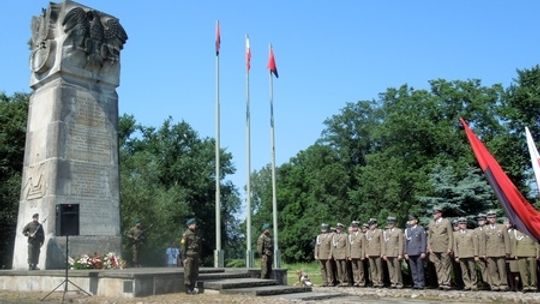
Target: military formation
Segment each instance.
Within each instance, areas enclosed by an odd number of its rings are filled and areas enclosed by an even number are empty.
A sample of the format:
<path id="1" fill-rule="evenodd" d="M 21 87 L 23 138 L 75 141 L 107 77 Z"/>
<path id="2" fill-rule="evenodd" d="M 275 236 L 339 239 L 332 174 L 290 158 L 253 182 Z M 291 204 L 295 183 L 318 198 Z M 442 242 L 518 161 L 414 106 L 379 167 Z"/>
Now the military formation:
<path id="1" fill-rule="evenodd" d="M 429 281 L 429 287 L 436 287 L 442 290 L 456 289 L 471 290 L 487 289 L 495 291 L 520 290 L 526 292 L 537 291 L 537 261 L 540 257 L 540 246 L 538 242 L 521 232 L 508 222 L 498 223 L 496 213 L 492 211 L 477 216 L 477 228 L 469 230 L 467 220 L 464 216 L 452 221 L 443 217 L 443 209 L 434 207 L 433 218 L 425 228 L 419 224 L 417 216 L 410 214 L 405 229 L 397 227 L 397 219 L 391 216 L 387 218 L 384 229 L 379 228 L 378 221 L 372 217 L 365 225 L 353 220 L 345 233 L 345 225 L 337 223 L 334 229 L 324 222 L 315 240 L 314 257 L 319 262 L 323 287 L 338 286 L 402 288 L 407 285 L 415 289 L 424 289 Z"/>

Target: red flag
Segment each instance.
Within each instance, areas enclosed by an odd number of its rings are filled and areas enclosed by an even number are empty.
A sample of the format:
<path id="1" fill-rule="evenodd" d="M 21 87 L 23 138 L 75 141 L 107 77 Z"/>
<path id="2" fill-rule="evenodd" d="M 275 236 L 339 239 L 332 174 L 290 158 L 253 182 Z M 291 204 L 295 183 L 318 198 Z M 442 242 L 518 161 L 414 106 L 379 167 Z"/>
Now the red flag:
<path id="1" fill-rule="evenodd" d="M 482 142 L 476 136 L 463 119 L 460 119 L 465 131 L 475 156 L 482 170 L 486 175 L 491 186 L 494 190 L 497 197 L 511 222 L 522 232 L 537 240 L 540 240 L 540 212 L 535 209 L 518 190 Z"/>
<path id="2" fill-rule="evenodd" d="M 215 31 L 216 33 L 215 44 L 215 48 L 216 56 L 219 56 L 220 50 L 221 39 L 220 34 L 220 25 L 218 20 L 216 23 L 216 27 Z"/>
<path id="3" fill-rule="evenodd" d="M 250 71 L 251 61 L 251 55 L 250 42 L 249 37 L 250 36 L 246 35 L 246 49 L 245 53 L 246 59 L 246 68 L 248 72 Z"/>
<path id="4" fill-rule="evenodd" d="M 272 46 L 271 48 L 270 46 L 270 51 L 268 64 L 267 66 L 271 73 L 275 75 L 276 78 L 279 78 L 276 64 L 275 59 Z"/>

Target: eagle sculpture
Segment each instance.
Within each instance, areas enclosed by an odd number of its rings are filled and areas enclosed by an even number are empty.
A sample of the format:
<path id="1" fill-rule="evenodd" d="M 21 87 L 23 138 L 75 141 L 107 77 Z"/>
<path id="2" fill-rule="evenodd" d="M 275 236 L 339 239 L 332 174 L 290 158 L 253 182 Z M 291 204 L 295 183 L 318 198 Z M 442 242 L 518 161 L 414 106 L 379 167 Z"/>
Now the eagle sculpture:
<path id="1" fill-rule="evenodd" d="M 62 23 L 65 32 L 70 36 L 73 47 L 84 51 L 87 55 L 87 64 L 101 67 L 106 60 L 116 63 L 119 59 L 120 51 L 128 38 L 127 34 L 116 18 L 103 15 L 99 12 L 94 10 L 85 11 L 82 7 L 76 7 L 66 14 Z"/>

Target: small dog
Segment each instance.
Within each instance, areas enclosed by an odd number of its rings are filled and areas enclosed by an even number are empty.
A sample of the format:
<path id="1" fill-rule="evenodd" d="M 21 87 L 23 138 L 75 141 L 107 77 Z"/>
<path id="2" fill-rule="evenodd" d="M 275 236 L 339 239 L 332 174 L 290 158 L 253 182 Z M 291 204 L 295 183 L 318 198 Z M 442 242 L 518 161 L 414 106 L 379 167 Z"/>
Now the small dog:
<path id="1" fill-rule="evenodd" d="M 311 282 L 309 277 L 307 273 L 306 273 L 302 270 L 301 270 L 296 271 L 296 272 L 298 279 L 298 283 L 297 281 L 296 286 L 300 286 L 311 287 L 313 286 L 313 283 Z"/>

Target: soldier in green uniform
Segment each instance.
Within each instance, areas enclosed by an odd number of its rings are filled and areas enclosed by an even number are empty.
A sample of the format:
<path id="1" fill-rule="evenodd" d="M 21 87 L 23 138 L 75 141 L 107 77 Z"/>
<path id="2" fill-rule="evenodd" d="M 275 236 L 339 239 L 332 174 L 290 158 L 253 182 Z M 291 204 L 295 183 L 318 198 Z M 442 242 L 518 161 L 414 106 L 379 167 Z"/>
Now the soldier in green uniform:
<path id="1" fill-rule="evenodd" d="M 474 229 L 474 231 L 478 239 L 478 250 L 479 258 L 476 262 L 480 271 L 482 280 L 484 284 L 490 285 L 490 281 L 489 274 L 487 266 L 487 263 L 485 259 L 486 254 L 485 253 L 485 233 L 484 233 L 486 221 L 486 215 L 483 213 L 479 213 L 477 217 L 477 221 L 478 227 Z"/>
<path id="2" fill-rule="evenodd" d="M 184 271 L 184 282 L 186 289 L 186 293 L 191 294 L 196 294 L 200 291 L 196 287 L 196 282 L 198 278 L 201 249 L 200 238 L 197 233 L 196 219 L 192 218 L 187 220 L 186 224 L 187 228 L 183 235 L 180 243 L 182 252 Z"/>
<path id="3" fill-rule="evenodd" d="M 435 206 L 433 215 L 434 219 L 428 226 L 428 244 L 429 258 L 434 264 L 437 276 L 439 288 L 447 290 L 451 288 L 450 282 L 452 273 L 452 267 L 451 258 L 453 243 L 453 229 L 450 221 L 442 217 L 442 208 Z"/>
<path id="4" fill-rule="evenodd" d="M 527 235 L 514 228 L 513 232 L 514 236 L 515 248 L 514 256 L 518 261 L 518 266 L 523 287 L 523 292 L 533 291 L 537 291 L 537 261 L 540 257 L 540 247 L 538 242 L 532 239 Z"/>
<path id="5" fill-rule="evenodd" d="M 490 279 L 490 284 L 491 290 L 497 291 L 499 290 L 504 291 L 508 290 L 506 270 L 505 267 L 505 258 L 509 257 L 511 252 L 510 243 L 507 230 L 504 225 L 496 223 L 496 213 L 493 211 L 488 211 L 487 216 L 488 223 L 486 226 L 484 231 L 485 239 L 485 256 L 487 263 Z"/>
<path id="6" fill-rule="evenodd" d="M 509 220 L 508 218 L 504 218 L 503 223 L 506 226 L 509 238 L 510 244 L 510 257 L 506 261 L 507 276 L 509 287 L 509 289 L 513 291 L 517 291 L 518 289 L 520 275 L 519 273 L 518 262 L 515 258 L 515 236 L 514 232 L 515 228 L 513 224 Z"/>
<path id="7" fill-rule="evenodd" d="M 35 213 L 32 217 L 32 221 L 27 224 L 23 229 L 23 233 L 28 239 L 28 260 L 29 270 L 40 270 L 37 266 L 39 261 L 40 249 L 43 244 L 44 240 L 44 233 L 42 225 L 39 222 L 39 214 Z"/>
<path id="8" fill-rule="evenodd" d="M 378 226 L 377 220 L 375 218 L 371 218 L 368 222 L 369 226 L 369 229 L 366 233 L 366 244 L 365 249 L 366 257 L 369 261 L 370 277 L 372 281 L 373 287 L 383 287 L 383 271 L 381 258 L 383 253 L 383 237 L 382 230 Z"/>
<path id="9" fill-rule="evenodd" d="M 478 239 L 473 230 L 467 229 L 467 219 L 461 216 L 458 221 L 459 230 L 455 232 L 453 249 L 455 260 L 459 263 L 463 280 L 465 290 L 472 290 L 474 291 L 478 289 L 477 284 L 478 283 L 475 265 L 475 260 L 478 260 Z"/>
<path id="10" fill-rule="evenodd" d="M 271 237 L 270 228 L 271 228 L 269 224 L 262 224 L 262 232 L 257 241 L 257 250 L 261 258 L 261 278 L 266 279 L 270 279 L 272 271 L 273 253 L 274 248 L 273 247 L 273 242 Z"/>
<path id="11" fill-rule="evenodd" d="M 322 278 L 322 287 L 333 286 L 333 275 L 334 277 L 332 266 L 331 247 L 332 249 L 332 235 L 329 231 L 329 225 L 325 223 L 321 224 L 320 234 L 317 236 L 315 244 L 315 260 L 319 260 L 321 274 Z"/>
<path id="12" fill-rule="evenodd" d="M 366 286 L 365 278 L 364 267 L 363 261 L 365 257 L 364 249 L 365 243 L 365 235 L 359 229 L 359 222 L 353 221 L 351 225 L 352 226 L 352 230 L 348 237 L 349 248 L 349 252 L 348 257 L 351 262 L 352 266 L 353 282 L 354 282 L 353 286 L 362 287 Z"/>
<path id="13" fill-rule="evenodd" d="M 387 229 L 383 231 L 383 258 L 387 263 L 391 288 L 403 288 L 403 282 L 400 263 L 403 257 L 404 244 L 403 241 L 403 230 L 396 227 L 396 218 L 391 216 L 387 217 Z"/>
<path id="14" fill-rule="evenodd" d="M 336 231 L 333 235 L 332 240 L 332 256 L 335 261 L 336 265 L 337 275 L 337 279 L 342 287 L 347 286 L 347 272 L 346 263 L 348 256 L 347 256 L 349 251 L 347 238 L 347 234 L 343 230 L 345 226 L 341 223 L 337 223 L 336 227 Z"/>
<path id="15" fill-rule="evenodd" d="M 137 223 L 128 231 L 127 236 L 131 244 L 132 250 L 132 267 L 141 267 L 139 259 L 140 251 L 146 237 L 145 231 L 141 222 L 137 221 Z"/>

